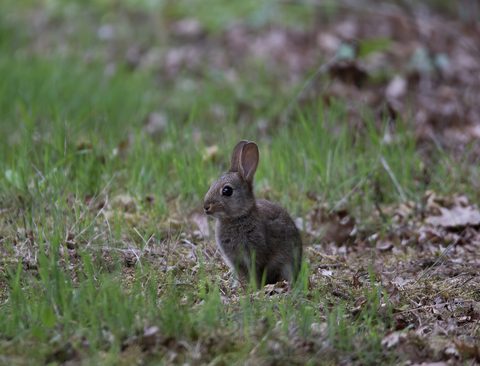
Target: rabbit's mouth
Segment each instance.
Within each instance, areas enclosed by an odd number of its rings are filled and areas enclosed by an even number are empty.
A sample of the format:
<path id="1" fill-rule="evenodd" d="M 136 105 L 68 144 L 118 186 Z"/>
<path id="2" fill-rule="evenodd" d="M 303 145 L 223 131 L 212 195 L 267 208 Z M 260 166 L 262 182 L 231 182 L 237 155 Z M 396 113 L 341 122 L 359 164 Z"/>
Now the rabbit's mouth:
<path id="1" fill-rule="evenodd" d="M 220 218 L 221 218 L 222 215 L 217 212 L 215 212 L 212 210 L 204 210 L 204 213 L 208 216 L 215 218 L 215 219 Z"/>
<path id="2" fill-rule="evenodd" d="M 224 217 L 225 216 L 222 212 L 216 211 L 211 208 L 207 209 L 204 208 L 204 212 L 206 215 L 211 217 L 215 219 L 220 219 Z"/>
<path id="3" fill-rule="evenodd" d="M 216 217 L 215 214 L 214 205 L 210 203 L 210 204 L 205 203 L 203 208 L 206 215 L 211 216 L 215 218 Z"/>

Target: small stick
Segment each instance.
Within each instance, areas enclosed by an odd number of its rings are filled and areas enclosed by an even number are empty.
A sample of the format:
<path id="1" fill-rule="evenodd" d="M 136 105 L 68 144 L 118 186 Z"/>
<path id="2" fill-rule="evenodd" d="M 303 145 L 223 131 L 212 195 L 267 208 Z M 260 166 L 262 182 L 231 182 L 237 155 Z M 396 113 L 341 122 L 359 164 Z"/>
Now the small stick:
<path id="1" fill-rule="evenodd" d="M 319 265 L 319 267 L 317 268 L 322 269 L 333 268 L 345 266 L 344 265 L 343 263 L 335 263 L 333 264 L 325 264 Z"/>
<path id="2" fill-rule="evenodd" d="M 346 300 L 353 300 L 353 297 L 347 294 L 345 294 L 339 291 L 335 290 L 333 290 L 332 293 L 334 296 L 340 297 Z"/>

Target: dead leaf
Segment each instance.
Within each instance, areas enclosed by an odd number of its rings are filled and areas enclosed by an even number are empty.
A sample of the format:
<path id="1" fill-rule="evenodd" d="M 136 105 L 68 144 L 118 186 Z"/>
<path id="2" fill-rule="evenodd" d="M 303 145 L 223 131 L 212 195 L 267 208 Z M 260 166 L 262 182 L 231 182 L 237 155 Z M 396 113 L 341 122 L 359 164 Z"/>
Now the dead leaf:
<path id="1" fill-rule="evenodd" d="M 216 157 L 219 149 L 217 145 L 212 145 L 214 146 L 206 147 L 205 152 L 203 155 L 203 161 L 210 161 L 215 162 Z"/>
<path id="2" fill-rule="evenodd" d="M 130 144 L 130 141 L 128 139 L 120 141 L 117 147 L 113 149 L 113 156 L 118 156 L 122 159 L 125 159 L 127 152 L 127 150 Z"/>
<path id="3" fill-rule="evenodd" d="M 387 347 L 388 348 L 390 348 L 398 344 L 400 336 L 400 333 L 398 332 L 393 332 L 389 334 L 382 338 L 381 343 L 381 345 L 383 345 Z"/>
<path id="4" fill-rule="evenodd" d="M 436 216 L 431 216 L 426 219 L 424 223 L 430 224 L 437 227 L 452 228 L 463 228 L 468 225 L 475 226 L 480 225 L 480 212 L 476 207 L 472 205 L 467 207 L 455 206 L 450 209 L 443 207 L 439 207 L 440 215 Z"/>
<path id="5" fill-rule="evenodd" d="M 378 241 L 376 245 L 376 248 L 382 252 L 386 252 L 391 250 L 394 246 L 394 243 L 390 240 L 388 238 L 384 238 L 382 241 Z"/>
<path id="6" fill-rule="evenodd" d="M 268 295 L 278 294 L 282 293 L 286 293 L 290 290 L 291 283 L 287 281 L 283 281 L 272 284 L 265 285 L 264 289 L 264 293 Z"/>
<path id="7" fill-rule="evenodd" d="M 454 338 L 452 341 L 460 354 L 465 354 L 474 356 L 475 360 L 480 363 L 480 351 L 478 345 L 474 344 L 473 346 L 468 345 L 462 342 L 463 343 L 457 342 Z"/>
<path id="8" fill-rule="evenodd" d="M 406 328 L 410 325 L 410 323 L 405 317 L 403 314 L 396 314 L 394 317 L 394 328 L 397 332 Z"/>
<path id="9" fill-rule="evenodd" d="M 391 80 L 386 89 L 385 92 L 387 99 L 392 100 L 396 100 L 401 98 L 405 96 L 407 92 L 407 88 L 408 84 L 406 79 L 398 75 L 395 78 Z"/>
<path id="10" fill-rule="evenodd" d="M 353 60 L 340 60 L 330 65 L 329 69 L 329 73 L 332 78 L 336 78 L 340 79 L 343 83 L 348 84 L 352 84 L 359 88 L 363 85 L 368 76 L 367 72 Z"/>
<path id="11" fill-rule="evenodd" d="M 362 286 L 362 282 L 354 275 L 352 279 L 351 284 L 353 287 L 358 288 Z"/>
<path id="12" fill-rule="evenodd" d="M 329 278 L 333 278 L 333 271 L 331 270 L 324 269 L 320 269 L 320 274 L 324 276 Z"/>
<path id="13" fill-rule="evenodd" d="M 311 213 L 306 216 L 305 227 L 302 218 L 296 218 L 296 226 L 301 230 L 305 229 L 307 233 L 315 238 L 320 238 L 324 241 L 329 243 L 333 242 L 337 244 L 343 244 L 350 236 L 355 226 L 355 220 L 345 212 L 339 212 L 328 215 L 324 209 L 316 206 Z"/>
<path id="14" fill-rule="evenodd" d="M 112 206 L 117 209 L 123 212 L 130 213 L 135 213 L 137 210 L 137 203 L 135 199 L 131 196 L 127 194 L 122 194 L 113 198 L 112 202 Z"/>
<path id="15" fill-rule="evenodd" d="M 124 263 L 126 267 L 134 267 L 137 262 L 138 258 L 137 257 L 133 251 L 127 251 L 123 253 L 124 255 Z"/>
<path id="16" fill-rule="evenodd" d="M 142 349 L 146 350 L 154 346 L 159 343 L 160 339 L 159 328 L 156 326 L 148 326 L 150 327 L 145 327 L 143 333 L 141 343 Z"/>

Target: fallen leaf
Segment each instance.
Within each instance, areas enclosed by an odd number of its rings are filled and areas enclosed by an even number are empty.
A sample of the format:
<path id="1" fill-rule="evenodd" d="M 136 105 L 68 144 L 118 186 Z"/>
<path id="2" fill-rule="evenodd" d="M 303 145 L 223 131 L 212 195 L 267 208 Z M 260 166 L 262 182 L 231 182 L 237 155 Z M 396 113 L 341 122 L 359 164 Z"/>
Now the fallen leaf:
<path id="1" fill-rule="evenodd" d="M 210 161 L 215 162 L 216 157 L 218 153 L 218 146 L 214 145 L 212 145 L 214 146 L 206 147 L 205 152 L 203 155 L 203 161 Z"/>
<path id="2" fill-rule="evenodd" d="M 264 293 L 268 295 L 272 295 L 276 293 L 278 294 L 283 293 L 287 293 L 290 288 L 291 284 L 290 282 L 286 281 L 282 281 L 274 284 L 269 284 L 264 286 Z"/>
<path id="3" fill-rule="evenodd" d="M 306 217 L 305 224 L 302 218 L 296 218 L 296 226 L 301 230 L 305 230 L 310 235 L 317 239 L 321 238 L 323 242 L 342 244 L 349 238 L 355 226 L 355 220 L 346 213 L 347 212 L 334 213 L 330 215 L 322 208 L 316 207 Z"/>
<path id="4" fill-rule="evenodd" d="M 387 347 L 388 348 L 390 348 L 398 344 L 400 337 L 400 333 L 398 332 L 393 332 L 382 338 L 381 343 L 381 345 L 383 345 Z"/>
<path id="5" fill-rule="evenodd" d="M 467 207 L 455 206 L 450 209 L 443 207 L 439 207 L 439 209 L 441 214 L 437 216 L 431 216 L 426 219 L 424 223 L 430 224 L 437 227 L 440 226 L 446 228 L 463 228 L 467 226 L 467 225 L 476 226 L 480 224 L 480 213 L 478 209 L 472 205 Z"/>
<path id="6" fill-rule="evenodd" d="M 351 283 L 352 286 L 356 288 L 358 288 L 362 286 L 362 282 L 357 278 L 359 277 L 353 276 Z"/>
<path id="7" fill-rule="evenodd" d="M 391 80 L 387 87 L 385 92 L 387 99 L 397 99 L 401 98 L 405 96 L 407 92 L 407 88 L 408 84 L 406 79 L 398 75 L 392 80 Z"/>
<path id="8" fill-rule="evenodd" d="M 368 75 L 366 71 L 353 60 L 340 60 L 330 65 L 329 69 L 329 73 L 332 78 L 336 78 L 340 79 L 343 83 L 348 84 L 352 84 L 359 88 L 363 85 Z"/>
<path id="9" fill-rule="evenodd" d="M 455 346 L 459 353 L 464 354 L 466 354 L 474 356 L 475 360 L 480 363 L 480 352 L 479 347 L 475 344 L 472 346 L 466 344 L 462 342 L 463 343 L 458 342 L 454 339 L 453 338 L 453 342 Z"/>
<path id="10" fill-rule="evenodd" d="M 154 346 L 159 343 L 160 339 L 159 328 L 156 326 L 148 326 L 150 327 L 145 327 L 143 333 L 141 343 L 142 349 L 146 350 Z"/>

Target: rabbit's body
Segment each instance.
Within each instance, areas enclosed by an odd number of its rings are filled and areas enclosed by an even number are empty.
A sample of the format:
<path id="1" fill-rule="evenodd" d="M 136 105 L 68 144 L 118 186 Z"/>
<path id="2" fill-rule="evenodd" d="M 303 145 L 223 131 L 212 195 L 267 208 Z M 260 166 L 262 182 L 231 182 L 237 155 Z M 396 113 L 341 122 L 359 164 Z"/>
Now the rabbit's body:
<path id="1" fill-rule="evenodd" d="M 217 244 L 230 267 L 237 270 L 238 276 L 242 279 L 248 279 L 251 272 L 253 252 L 255 257 L 255 278 L 257 285 L 261 283 L 265 271 L 266 273 L 266 283 L 275 283 L 282 280 L 290 280 L 298 274 L 301 265 L 302 249 L 301 237 L 293 221 L 287 212 L 279 205 L 263 199 L 255 199 L 253 191 L 253 178 L 258 162 L 258 149 L 255 144 L 251 142 L 241 141 L 234 149 L 230 171 L 212 184 L 205 198 L 204 208 L 206 213 L 217 219 L 215 227 L 215 235 Z"/>

